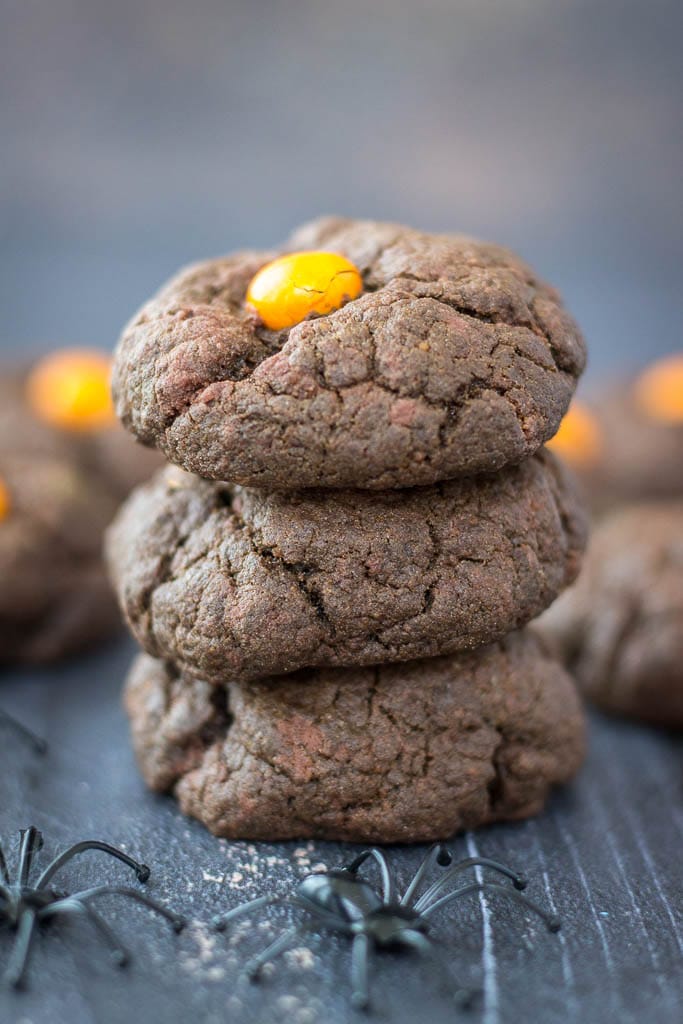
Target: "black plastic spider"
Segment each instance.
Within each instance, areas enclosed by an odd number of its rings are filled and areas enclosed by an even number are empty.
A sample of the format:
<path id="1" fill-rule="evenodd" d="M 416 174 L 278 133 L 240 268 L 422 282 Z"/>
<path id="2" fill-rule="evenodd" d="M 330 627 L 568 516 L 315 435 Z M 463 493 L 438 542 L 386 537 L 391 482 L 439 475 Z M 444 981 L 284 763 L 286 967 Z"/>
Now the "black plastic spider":
<path id="1" fill-rule="evenodd" d="M 51 861 L 34 884 L 29 883 L 33 857 L 43 846 L 42 834 L 35 828 L 22 829 L 17 877 L 14 883 L 10 877 L 5 857 L 0 845 L 0 925 L 6 925 L 17 933 L 3 980 L 12 987 L 20 987 L 24 978 L 30 946 L 36 925 L 58 916 L 79 914 L 87 918 L 108 946 L 115 962 L 122 967 L 129 961 L 129 954 L 106 922 L 91 906 L 91 901 L 102 895 L 120 895 L 128 897 L 159 914 L 169 921 L 176 932 L 181 931 L 185 923 L 184 919 L 135 889 L 117 886 L 103 885 L 87 889 L 71 894 L 57 892 L 49 886 L 57 871 L 74 857 L 88 850 L 98 850 L 121 861 L 135 871 L 138 881 L 146 882 L 151 870 L 112 845 L 96 840 L 82 841 L 72 846 Z"/>
<path id="2" fill-rule="evenodd" d="M 47 750 L 47 744 L 45 740 L 38 736 L 8 713 L 0 707 L 0 724 L 8 727 L 12 729 L 33 747 L 36 753 L 41 754 L 45 754 Z"/>
<path id="3" fill-rule="evenodd" d="M 559 931 L 561 924 L 559 918 L 548 913 L 521 893 L 527 883 L 525 878 L 504 865 L 486 858 L 472 857 L 453 864 L 453 857 L 443 845 L 435 844 L 427 853 L 403 895 L 399 897 L 384 854 L 378 849 L 366 849 L 350 863 L 337 869 L 304 877 L 291 895 L 268 894 L 241 905 L 214 920 L 215 927 L 222 931 L 230 921 L 270 904 L 280 902 L 304 909 L 313 916 L 314 922 L 352 937 L 352 960 L 351 964 L 352 1002 L 357 1009 L 367 1009 L 369 1005 L 368 980 L 369 955 L 373 949 L 411 948 L 423 952 L 430 951 L 435 947 L 426 934 L 430 916 L 438 909 L 470 893 L 485 891 L 498 893 L 512 898 L 539 916 L 551 932 Z M 252 980 L 256 980 L 264 964 L 284 951 L 308 927 L 296 925 L 286 930 L 261 952 L 247 963 L 246 970 Z M 454 889 L 450 885 L 463 871 L 475 867 L 488 868 L 510 878 L 515 888 L 490 881 L 473 881 Z M 359 867 L 370 857 L 379 865 L 382 881 L 381 895 L 370 882 L 358 876 Z M 448 869 L 419 896 L 418 891 L 431 869 L 437 864 Z"/>

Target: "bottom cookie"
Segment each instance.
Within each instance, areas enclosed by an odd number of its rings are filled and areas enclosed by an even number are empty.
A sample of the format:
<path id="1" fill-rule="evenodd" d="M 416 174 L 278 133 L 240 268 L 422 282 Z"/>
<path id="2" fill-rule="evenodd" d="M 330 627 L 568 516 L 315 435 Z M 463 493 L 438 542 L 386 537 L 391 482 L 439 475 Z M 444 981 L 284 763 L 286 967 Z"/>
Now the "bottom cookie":
<path id="1" fill-rule="evenodd" d="M 365 842 L 415 842 L 448 838 L 457 831 L 498 820 L 527 817 L 541 810 L 552 786 L 570 780 L 583 760 L 585 723 L 571 679 L 531 633 L 521 632 L 476 651 L 408 663 L 367 668 L 301 671 L 289 676 L 218 687 L 176 674 L 170 667 L 143 654 L 135 661 L 126 684 L 125 703 L 131 722 L 134 747 L 143 776 L 153 790 L 174 792 L 184 812 L 201 820 L 213 833 L 222 837 L 263 840 L 317 838 Z"/>
<path id="2" fill-rule="evenodd" d="M 588 698 L 605 710 L 668 727 L 683 728 L 683 502 L 654 502 L 627 507 L 603 520 L 594 531 L 579 580 L 534 625 L 565 660 Z"/>

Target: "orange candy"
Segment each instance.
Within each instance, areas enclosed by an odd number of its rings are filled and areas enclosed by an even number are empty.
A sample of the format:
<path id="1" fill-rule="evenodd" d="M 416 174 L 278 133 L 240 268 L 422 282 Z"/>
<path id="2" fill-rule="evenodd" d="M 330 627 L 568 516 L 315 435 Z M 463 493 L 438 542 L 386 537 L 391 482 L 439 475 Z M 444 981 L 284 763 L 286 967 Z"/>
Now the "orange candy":
<path id="1" fill-rule="evenodd" d="M 570 464 L 578 468 L 584 469 L 596 464 L 602 452 L 602 438 L 600 429 L 595 418 L 586 407 L 574 401 L 563 419 L 556 435 L 547 443 L 547 447 Z"/>
<path id="2" fill-rule="evenodd" d="M 644 372 L 637 381 L 634 388 L 635 401 L 640 410 L 652 419 L 669 424 L 683 423 L 683 354 L 678 354 L 667 357 L 655 363 Z"/>
<path id="3" fill-rule="evenodd" d="M 109 427 L 115 422 L 109 382 L 111 362 L 107 355 L 96 350 L 82 349 L 71 349 L 55 352 L 45 357 L 32 370 L 26 383 L 26 394 L 28 403 L 37 416 L 47 422 L 62 429 L 80 432 L 91 431 Z"/>
<path id="4" fill-rule="evenodd" d="M 0 523 L 7 518 L 11 509 L 11 502 L 9 492 L 7 487 L 0 477 Z"/>
<path id="5" fill-rule="evenodd" d="M 273 330 L 289 328 L 302 321 L 311 313 L 326 314 L 337 310 L 346 302 L 357 297 L 363 287 L 360 273 L 353 263 L 339 254 L 317 251 L 290 253 L 273 261 L 258 271 L 249 285 L 246 300 L 256 311 L 266 327 Z"/>

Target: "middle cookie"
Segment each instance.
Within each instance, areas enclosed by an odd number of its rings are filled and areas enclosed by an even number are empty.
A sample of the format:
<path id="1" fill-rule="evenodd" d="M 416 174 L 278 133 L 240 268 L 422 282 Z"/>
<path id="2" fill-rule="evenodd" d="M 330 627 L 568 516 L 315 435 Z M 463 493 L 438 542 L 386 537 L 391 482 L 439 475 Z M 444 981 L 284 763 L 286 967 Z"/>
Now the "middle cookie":
<path id="1" fill-rule="evenodd" d="M 174 662 L 182 671 L 217 683 L 229 676 L 242 681 L 314 666 L 349 666 L 410 660 L 470 649 L 496 640 L 540 614 L 576 576 L 585 540 L 586 524 L 569 477 L 548 451 L 492 476 L 453 481 L 425 488 L 392 492 L 316 491 L 272 494 L 199 479 L 171 467 L 132 494 L 108 532 L 108 559 L 118 597 L 133 633 L 148 653 Z"/>

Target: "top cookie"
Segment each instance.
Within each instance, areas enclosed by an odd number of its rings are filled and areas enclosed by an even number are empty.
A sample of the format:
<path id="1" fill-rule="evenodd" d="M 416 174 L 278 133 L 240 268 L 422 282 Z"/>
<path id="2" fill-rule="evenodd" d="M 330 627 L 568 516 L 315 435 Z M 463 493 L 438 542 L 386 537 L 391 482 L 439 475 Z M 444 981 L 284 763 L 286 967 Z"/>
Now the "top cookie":
<path id="1" fill-rule="evenodd" d="M 538 280 L 527 266 L 506 249 L 457 236 L 433 235 L 386 223 L 325 218 L 300 228 L 279 252 L 242 252 L 185 269 L 149 301 L 125 329 L 115 357 L 113 385 L 119 416 L 143 443 L 159 447 L 170 460 L 203 477 L 280 490 L 317 487 L 393 488 L 427 484 L 498 468 L 525 459 L 555 433 L 586 360 L 583 339 L 555 291 Z M 280 254 L 304 249 L 340 253 L 357 267 L 362 277 L 362 292 L 334 311 L 309 317 L 289 328 L 269 330 L 245 300 L 253 275 Z"/>

